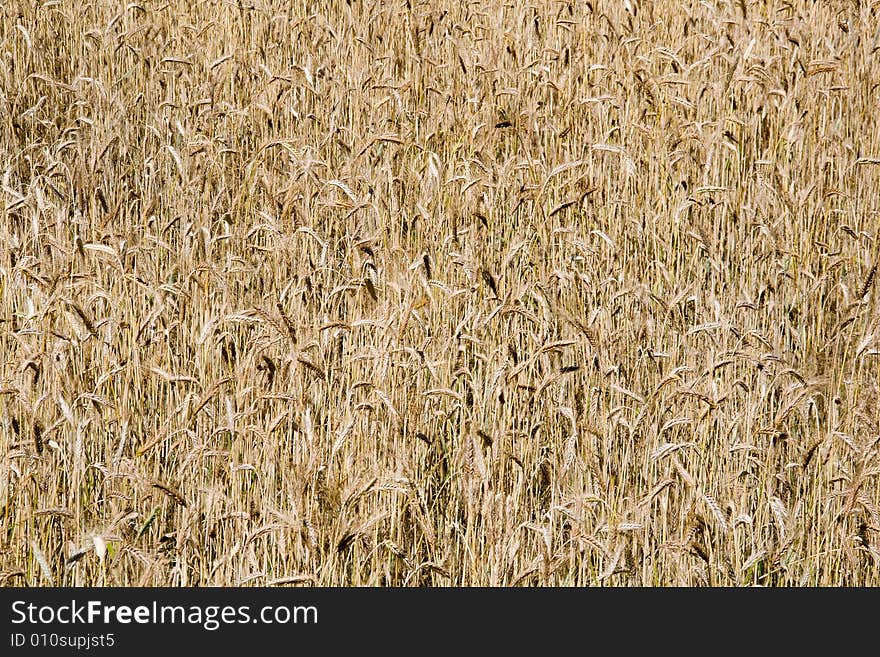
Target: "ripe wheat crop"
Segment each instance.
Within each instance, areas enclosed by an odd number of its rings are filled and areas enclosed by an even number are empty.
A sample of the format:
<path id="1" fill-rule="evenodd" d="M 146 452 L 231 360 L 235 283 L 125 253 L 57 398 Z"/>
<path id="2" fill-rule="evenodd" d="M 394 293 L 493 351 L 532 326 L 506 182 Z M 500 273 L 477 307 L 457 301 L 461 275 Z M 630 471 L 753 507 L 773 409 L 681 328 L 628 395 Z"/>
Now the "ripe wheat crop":
<path id="1" fill-rule="evenodd" d="M 876 274 L 880 251 L 880 46 L 878 2 L 602 0 L 461 3 L 444 0 L 275 1 L 271 0 L 12 0 L 0 6 L 0 585 L 601 586 L 880 585 L 880 299 Z"/>

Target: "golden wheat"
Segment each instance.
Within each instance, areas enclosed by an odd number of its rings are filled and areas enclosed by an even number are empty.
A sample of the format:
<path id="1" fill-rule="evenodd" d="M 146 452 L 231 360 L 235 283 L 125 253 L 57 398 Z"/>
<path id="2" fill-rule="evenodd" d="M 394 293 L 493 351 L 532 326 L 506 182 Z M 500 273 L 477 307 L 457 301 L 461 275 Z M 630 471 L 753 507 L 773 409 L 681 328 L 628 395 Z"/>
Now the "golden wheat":
<path id="1" fill-rule="evenodd" d="M 744 0 L 711 3 L 534 1 L 520 4 L 354 0 L 350 2 L 11 0 L 0 11 L 0 581 L 13 585 L 376 585 L 391 586 L 880 585 L 878 300 L 880 132 L 877 111 L 877 3 Z"/>

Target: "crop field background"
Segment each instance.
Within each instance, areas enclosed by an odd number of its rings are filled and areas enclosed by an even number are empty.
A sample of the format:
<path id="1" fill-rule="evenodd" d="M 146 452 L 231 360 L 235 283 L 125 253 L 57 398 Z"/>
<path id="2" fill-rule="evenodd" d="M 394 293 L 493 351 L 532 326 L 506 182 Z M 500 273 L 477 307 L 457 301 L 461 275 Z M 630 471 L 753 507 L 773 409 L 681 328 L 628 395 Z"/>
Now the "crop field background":
<path id="1" fill-rule="evenodd" d="M 877 272 L 880 255 L 880 3 L 859 2 L 437 1 L 13 0 L 0 7 L 0 585 L 672 586 L 880 585 L 880 313 Z"/>

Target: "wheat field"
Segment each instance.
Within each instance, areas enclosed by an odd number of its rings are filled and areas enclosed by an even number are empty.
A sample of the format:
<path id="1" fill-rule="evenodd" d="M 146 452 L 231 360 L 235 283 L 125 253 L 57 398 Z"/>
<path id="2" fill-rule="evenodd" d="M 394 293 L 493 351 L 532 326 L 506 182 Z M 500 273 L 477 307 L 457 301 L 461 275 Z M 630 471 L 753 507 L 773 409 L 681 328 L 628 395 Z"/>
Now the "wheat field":
<path id="1" fill-rule="evenodd" d="M 315 2 L 270 0 L 10 0 L 0 12 L 0 583 L 10 586 L 880 586 L 880 300 L 876 273 L 880 250 L 880 2 L 601 0 L 461 3 L 441 0 Z"/>

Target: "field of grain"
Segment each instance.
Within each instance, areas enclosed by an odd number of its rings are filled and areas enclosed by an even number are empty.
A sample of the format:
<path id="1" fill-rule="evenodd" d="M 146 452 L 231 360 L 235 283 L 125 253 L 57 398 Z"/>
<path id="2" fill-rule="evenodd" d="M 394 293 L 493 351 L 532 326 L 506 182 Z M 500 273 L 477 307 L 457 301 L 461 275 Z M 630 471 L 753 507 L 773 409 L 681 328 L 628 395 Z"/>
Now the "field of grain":
<path id="1" fill-rule="evenodd" d="M 12 0 L 0 8 L 0 585 L 603 586 L 880 585 L 880 300 L 876 273 L 880 250 L 880 2 L 841 2 L 605 0 L 527 2 L 228 0 Z"/>

